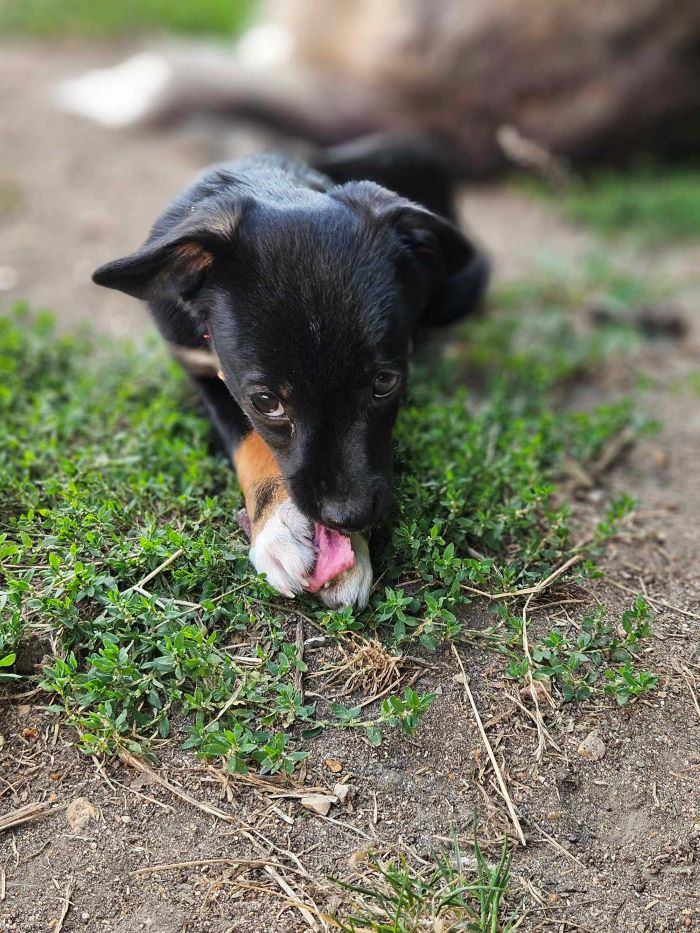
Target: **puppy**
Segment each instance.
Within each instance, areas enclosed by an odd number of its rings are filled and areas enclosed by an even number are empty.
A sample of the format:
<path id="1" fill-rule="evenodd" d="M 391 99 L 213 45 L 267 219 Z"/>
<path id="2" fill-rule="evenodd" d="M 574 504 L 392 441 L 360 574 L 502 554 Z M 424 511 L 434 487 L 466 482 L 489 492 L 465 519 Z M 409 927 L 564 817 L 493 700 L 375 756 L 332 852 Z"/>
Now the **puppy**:
<path id="1" fill-rule="evenodd" d="M 448 213 L 445 169 L 417 146 L 399 148 L 377 142 L 322 155 L 323 171 L 281 155 L 267 154 L 216 166 L 206 172 L 165 210 L 139 251 L 99 267 L 93 281 L 146 301 L 162 336 L 193 379 L 236 470 L 245 501 L 251 542 L 250 560 L 274 588 L 289 597 L 310 590 L 331 608 L 367 605 L 372 576 L 366 533 L 385 513 L 390 502 L 392 463 L 391 433 L 406 386 L 408 356 L 418 329 L 448 324 L 475 308 L 487 282 L 487 263 L 452 221 L 430 210 L 431 191 L 443 213 Z M 373 174 L 390 181 L 393 165 L 412 191 L 424 192 L 421 205 L 371 180 Z M 354 163 L 363 177 L 352 181 Z"/>

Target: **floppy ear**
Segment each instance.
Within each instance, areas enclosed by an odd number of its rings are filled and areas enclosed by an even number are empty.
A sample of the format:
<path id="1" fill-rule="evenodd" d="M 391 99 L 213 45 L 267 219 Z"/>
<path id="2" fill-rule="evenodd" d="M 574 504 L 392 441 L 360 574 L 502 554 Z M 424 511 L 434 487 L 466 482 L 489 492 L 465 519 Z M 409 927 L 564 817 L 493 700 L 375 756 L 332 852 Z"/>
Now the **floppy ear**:
<path id="1" fill-rule="evenodd" d="M 230 243 L 235 227 L 233 217 L 226 223 L 219 217 L 193 217 L 180 223 L 167 233 L 152 235 L 141 248 L 131 255 L 108 262 L 94 272 L 92 278 L 96 284 L 122 291 L 134 297 L 148 301 L 163 299 L 180 303 L 194 299 L 204 281 L 206 273 L 226 245 Z"/>
<path id="2" fill-rule="evenodd" d="M 332 194 L 393 228 L 403 247 L 403 253 L 399 258 L 410 281 L 410 292 L 420 297 L 417 324 L 429 327 L 448 325 L 477 310 L 489 279 L 489 262 L 456 224 L 423 207 L 371 182 L 348 183 Z"/>
<path id="3" fill-rule="evenodd" d="M 417 323 L 427 327 L 437 327 L 449 325 L 478 310 L 489 280 L 489 264 L 484 254 L 480 253 L 468 237 L 452 222 L 417 205 L 408 204 L 396 207 L 389 211 L 389 216 L 404 245 L 428 279 L 428 294 Z"/>

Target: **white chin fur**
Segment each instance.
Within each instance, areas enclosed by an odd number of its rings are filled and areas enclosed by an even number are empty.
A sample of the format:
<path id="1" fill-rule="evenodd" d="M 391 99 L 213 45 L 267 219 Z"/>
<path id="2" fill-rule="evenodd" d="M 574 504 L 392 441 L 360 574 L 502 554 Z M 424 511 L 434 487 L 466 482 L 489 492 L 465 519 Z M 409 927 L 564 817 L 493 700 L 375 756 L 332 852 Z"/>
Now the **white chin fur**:
<path id="1" fill-rule="evenodd" d="M 285 596 L 291 597 L 304 591 L 315 564 L 316 556 L 313 542 L 314 534 L 313 526 L 292 503 L 288 497 L 277 508 L 264 525 L 249 552 L 250 559 L 258 573 L 265 573 L 268 583 Z"/>
<path id="2" fill-rule="evenodd" d="M 361 534 L 351 534 L 351 541 L 355 557 L 355 564 L 323 587 L 316 595 L 328 608 L 339 609 L 350 606 L 360 609 L 365 608 L 368 602 L 372 583 L 372 570 L 367 541 Z"/>
<path id="3" fill-rule="evenodd" d="M 114 67 L 92 70 L 79 77 L 61 82 L 54 90 L 54 96 L 58 103 L 67 110 L 113 128 L 123 127 L 137 122 L 146 116 L 154 107 L 157 100 L 169 83 L 171 76 L 171 67 L 163 56 L 153 53 L 140 53 Z"/>

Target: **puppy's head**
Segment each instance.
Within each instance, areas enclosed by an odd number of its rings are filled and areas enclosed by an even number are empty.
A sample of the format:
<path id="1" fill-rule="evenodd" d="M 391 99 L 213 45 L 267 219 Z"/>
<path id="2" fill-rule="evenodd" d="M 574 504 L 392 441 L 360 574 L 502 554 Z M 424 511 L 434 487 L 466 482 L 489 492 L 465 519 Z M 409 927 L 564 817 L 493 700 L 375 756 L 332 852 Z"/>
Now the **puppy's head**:
<path id="1" fill-rule="evenodd" d="M 165 214 L 146 245 L 134 255 L 106 264 L 94 274 L 95 281 L 147 300 L 161 323 L 182 314 L 211 335 L 229 390 L 254 427 L 273 450 L 293 500 L 307 517 L 329 527 L 352 532 L 374 524 L 386 509 L 391 490 L 391 432 L 404 391 L 411 335 L 418 324 L 444 324 L 468 310 L 484 286 L 483 270 L 469 241 L 452 224 L 370 182 L 359 182 L 321 192 L 306 190 L 288 201 L 221 192 L 192 206 L 173 224 Z"/>

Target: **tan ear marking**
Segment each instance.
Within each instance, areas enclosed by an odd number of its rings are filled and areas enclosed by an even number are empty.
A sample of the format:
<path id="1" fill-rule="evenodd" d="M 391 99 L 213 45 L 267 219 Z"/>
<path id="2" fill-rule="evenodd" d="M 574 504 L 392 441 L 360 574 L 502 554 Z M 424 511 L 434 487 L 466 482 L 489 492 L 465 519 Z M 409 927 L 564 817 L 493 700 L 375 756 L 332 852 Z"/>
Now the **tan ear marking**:
<path id="1" fill-rule="evenodd" d="M 187 262 L 190 267 L 193 271 L 198 271 L 211 265 L 213 261 L 213 255 L 201 245 L 195 242 L 186 242 L 178 246 L 175 251 L 176 255 L 181 259 Z"/>

